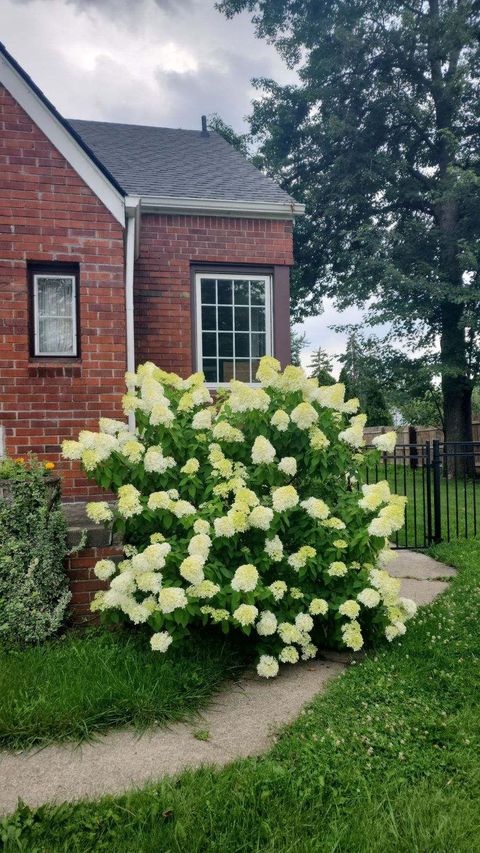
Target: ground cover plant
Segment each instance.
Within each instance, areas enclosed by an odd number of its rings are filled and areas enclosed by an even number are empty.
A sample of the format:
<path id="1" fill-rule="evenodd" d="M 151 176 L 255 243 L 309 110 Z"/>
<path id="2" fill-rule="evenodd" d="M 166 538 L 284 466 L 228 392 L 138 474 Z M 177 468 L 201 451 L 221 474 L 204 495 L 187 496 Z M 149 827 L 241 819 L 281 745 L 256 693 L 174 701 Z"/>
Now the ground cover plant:
<path id="1" fill-rule="evenodd" d="M 186 641 L 173 650 L 170 656 L 159 658 L 152 655 L 146 638 L 139 633 L 123 630 L 112 633 L 103 629 L 91 629 L 84 631 L 70 631 L 57 638 L 27 649 L 0 651 L 0 749 L 23 749 L 63 740 L 83 741 L 116 726 L 132 725 L 139 729 L 190 717 L 209 700 L 225 678 L 236 676 L 242 660 L 241 652 L 220 636 L 204 636 L 200 644 L 196 637 Z"/>
<path id="2" fill-rule="evenodd" d="M 0 496 L 0 644 L 38 643 L 55 633 L 63 623 L 71 596 L 63 562 L 67 553 L 66 538 L 66 522 L 60 507 L 60 493 L 58 487 L 52 487 L 51 474 L 53 463 L 41 463 L 32 456 L 28 459 L 6 460 L 0 461 L 0 476 L 2 492 Z"/>
<path id="3" fill-rule="evenodd" d="M 351 667 L 308 707 L 296 723 L 285 730 L 276 746 L 264 757 L 239 761 L 221 771 L 204 768 L 116 798 L 107 797 L 97 802 L 45 806 L 34 811 L 22 807 L 2 824 L 6 850 L 47 850 L 51 853 L 98 851 L 164 853 L 258 853 L 413 853 L 477 853 L 480 849 L 480 816 L 478 806 L 480 783 L 480 631 L 478 613 L 480 602 L 480 539 L 436 546 L 432 556 L 460 569 L 447 592 L 432 605 L 422 609 L 405 637 L 397 644 L 383 647 Z"/>
<path id="4" fill-rule="evenodd" d="M 156 652 L 166 652 L 173 641 L 186 636 L 193 625 L 214 623 L 226 634 L 233 628 L 249 637 L 257 652 L 257 673 L 265 678 L 277 675 L 280 663 L 294 663 L 314 657 L 320 644 L 359 650 L 365 642 L 381 634 L 390 641 L 405 633 L 405 622 L 416 612 L 414 603 L 399 597 L 399 582 L 384 571 L 391 554 L 387 539 L 403 525 L 405 498 L 392 494 L 387 482 L 353 488 L 382 450 L 393 450 L 395 433 L 375 438 L 378 450 L 363 452 L 365 416 L 357 413 L 358 400 L 345 401 L 343 384 L 321 387 L 300 368 L 289 366 L 281 374 L 278 360 L 268 357 L 261 360 L 257 376 L 260 387 L 253 388 L 235 380 L 214 404 L 201 373 L 184 380 L 147 363 L 126 376 L 125 414 L 135 414 L 136 433 L 128 432 L 125 423 L 101 418 L 99 434 L 82 430 L 77 441 L 64 441 L 64 456 L 80 460 L 85 472 L 119 496 L 113 513 L 105 501 L 87 505 L 87 512 L 97 523 L 110 522 L 125 535 L 125 559 L 118 564 L 102 559 L 94 568 L 98 577 L 109 582 L 109 589 L 98 593 L 92 607 L 111 620 L 147 624 L 152 632 L 151 645 Z"/>

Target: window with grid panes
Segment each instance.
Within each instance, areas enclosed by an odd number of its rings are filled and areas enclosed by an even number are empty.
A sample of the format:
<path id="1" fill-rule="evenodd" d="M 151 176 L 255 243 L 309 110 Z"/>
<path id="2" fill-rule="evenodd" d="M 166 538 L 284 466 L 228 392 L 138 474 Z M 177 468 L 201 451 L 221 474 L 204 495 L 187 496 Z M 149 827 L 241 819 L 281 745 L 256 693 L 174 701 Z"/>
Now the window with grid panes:
<path id="1" fill-rule="evenodd" d="M 198 368 L 204 371 L 206 383 L 215 384 L 227 383 L 234 378 L 249 383 L 254 382 L 260 358 L 272 353 L 271 328 L 271 276 L 229 274 L 223 272 L 218 274 L 196 274 L 196 285 Z"/>

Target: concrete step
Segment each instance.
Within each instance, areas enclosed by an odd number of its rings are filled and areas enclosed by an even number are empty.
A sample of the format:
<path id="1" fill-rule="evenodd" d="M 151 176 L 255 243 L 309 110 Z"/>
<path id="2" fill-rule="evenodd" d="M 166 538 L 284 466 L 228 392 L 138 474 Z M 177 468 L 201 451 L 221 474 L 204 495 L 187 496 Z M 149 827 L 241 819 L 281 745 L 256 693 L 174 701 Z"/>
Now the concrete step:
<path id="1" fill-rule="evenodd" d="M 101 525 L 97 525 L 86 515 L 86 502 L 74 502 L 72 503 L 63 503 L 62 508 L 68 524 L 68 532 L 67 541 L 70 548 L 73 548 L 80 543 L 83 535 L 86 534 L 87 540 L 84 547 L 93 547 L 97 548 L 108 547 L 111 545 L 121 545 L 122 537 L 118 534 L 112 535 L 112 530 Z"/>

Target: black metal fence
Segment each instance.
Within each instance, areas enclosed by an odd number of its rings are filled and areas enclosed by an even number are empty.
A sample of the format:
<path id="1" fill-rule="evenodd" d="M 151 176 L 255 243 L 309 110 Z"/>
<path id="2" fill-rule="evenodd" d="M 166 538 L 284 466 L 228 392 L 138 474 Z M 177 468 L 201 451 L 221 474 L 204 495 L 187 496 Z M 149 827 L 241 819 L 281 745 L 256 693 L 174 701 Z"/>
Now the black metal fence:
<path id="1" fill-rule="evenodd" d="M 395 535 L 394 542 L 398 548 L 428 548 L 432 543 L 463 536 L 476 536 L 480 531 L 480 486 L 480 442 L 434 442 L 397 445 L 393 453 L 384 453 L 379 463 L 367 469 L 367 482 L 371 483 L 386 479 L 392 491 L 408 498 L 405 514 L 405 527 Z"/>

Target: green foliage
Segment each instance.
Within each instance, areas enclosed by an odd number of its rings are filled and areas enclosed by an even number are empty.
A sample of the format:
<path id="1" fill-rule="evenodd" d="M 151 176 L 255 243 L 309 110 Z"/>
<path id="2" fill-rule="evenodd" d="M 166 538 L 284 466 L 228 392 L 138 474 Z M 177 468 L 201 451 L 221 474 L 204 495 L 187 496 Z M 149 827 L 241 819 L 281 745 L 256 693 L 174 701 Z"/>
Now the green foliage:
<path id="1" fill-rule="evenodd" d="M 154 651 L 165 652 L 172 641 L 186 636 L 193 624 L 215 624 L 226 634 L 233 629 L 250 637 L 260 657 L 259 674 L 276 675 L 279 661 L 292 663 L 315 656 L 316 644 L 361 648 L 365 638 L 388 632 L 403 633 L 409 609 L 398 598 L 398 585 L 387 576 L 371 574 L 377 561 L 389 558 L 386 537 L 403 525 L 405 500 L 392 495 L 386 483 L 362 503 L 363 495 L 351 487 L 351 478 L 364 476 L 366 463 L 380 459 L 377 450 L 362 454 L 364 415 L 352 417 L 359 403 L 345 402 L 342 385 L 321 387 L 300 368 L 288 366 L 282 374 L 277 360 L 267 357 L 260 361 L 258 389 L 236 381 L 218 397 L 214 407 L 201 373 L 183 380 L 148 363 L 126 378 L 131 391 L 124 399 L 125 410 L 136 413 L 137 434 L 133 437 L 122 423 L 100 419 L 101 433 L 80 432 L 79 442 L 64 442 L 66 456 L 80 458 L 89 475 L 118 494 L 113 527 L 124 534 L 126 559 L 117 566 L 111 561 L 100 560 L 95 569 L 98 578 L 111 580 L 109 591 L 98 593 L 92 607 L 114 623 L 125 620 L 150 626 Z M 86 506 L 92 518 L 111 521 L 111 512 L 105 502 Z M 362 606 L 355 600 L 371 584 L 379 586 L 373 602 Z"/>
<path id="2" fill-rule="evenodd" d="M 312 355 L 310 360 L 309 371 L 311 376 L 318 380 L 319 385 L 333 385 L 336 381 L 332 374 L 332 369 L 333 371 L 331 360 L 327 353 L 320 347 Z M 347 395 L 347 397 L 353 396 L 355 395 Z"/>
<path id="3" fill-rule="evenodd" d="M 309 344 L 305 333 L 300 333 L 293 329 L 291 330 L 291 364 L 295 366 L 300 366 L 301 361 L 300 357 L 303 350 L 309 346 Z"/>
<path id="4" fill-rule="evenodd" d="M 472 381 L 479 368 L 480 152 L 478 129 L 480 117 L 478 10 L 477 0 L 426 2 L 376 0 L 354 3 L 350 0 L 279 0 L 273 4 L 260 0 L 223 0 L 218 7 L 229 16 L 246 9 L 252 13 L 258 36 L 272 40 L 288 63 L 298 68 L 300 83 L 281 85 L 267 78 L 256 82 L 261 95 L 255 102 L 250 126 L 266 171 L 280 180 L 286 190 L 307 205 L 307 215 L 296 222 L 296 270 L 292 279 L 295 320 L 316 312 L 323 296 L 334 298 L 341 308 L 354 304 L 367 308 L 370 320 L 392 322 L 397 337 L 403 336 L 415 351 L 424 345 L 435 351 L 439 339 L 441 352 L 438 364 L 442 374 L 445 419 L 449 440 L 468 439 Z"/>
<path id="5" fill-rule="evenodd" d="M 152 655 L 145 632 L 90 630 L 72 631 L 40 645 L 0 652 L 0 749 L 27 749 L 61 741 L 82 741 L 114 727 L 132 725 L 140 732 L 147 727 L 187 719 L 206 703 L 225 678 L 237 675 L 243 660 L 241 652 L 223 638 L 202 632 L 201 643 L 196 635 L 173 649 L 169 655 L 161 658 Z"/>
<path id="6" fill-rule="evenodd" d="M 480 562 L 480 539 L 437 546 L 433 556 L 460 569 L 448 592 L 420 613 L 402 643 L 382 650 L 351 667 L 319 695 L 265 756 L 238 761 L 222 769 L 204 768 L 161 780 L 156 784 L 115 797 L 29 809 L 22 806 L 2 823 L 3 836 L 12 839 L 5 852 L 47 850 L 51 853 L 112 853 L 186 851 L 190 853 L 281 853 L 331 851 L 363 853 L 449 853 L 476 853 L 479 849 L 478 791 L 480 786 L 480 699 L 478 690 L 480 646 L 478 566 Z"/>
<path id="7" fill-rule="evenodd" d="M 340 381 L 345 384 L 346 395 L 359 398 L 361 409 L 367 414 L 367 426 L 389 426 L 393 423 L 391 414 L 386 403 L 383 391 L 383 385 L 380 381 L 379 376 L 381 369 L 369 350 L 368 342 L 354 329 L 349 335 L 345 352 L 339 359 L 344 363 L 340 374 Z"/>
<path id="8" fill-rule="evenodd" d="M 71 595 L 63 563 L 66 553 L 66 522 L 60 507 L 59 489 L 53 490 L 45 475 L 45 467 L 31 460 L 29 465 L 18 464 L 10 470 L 9 482 L 10 495 L 0 500 L 0 641 L 6 644 L 40 642 L 56 632 L 62 625 Z"/>

